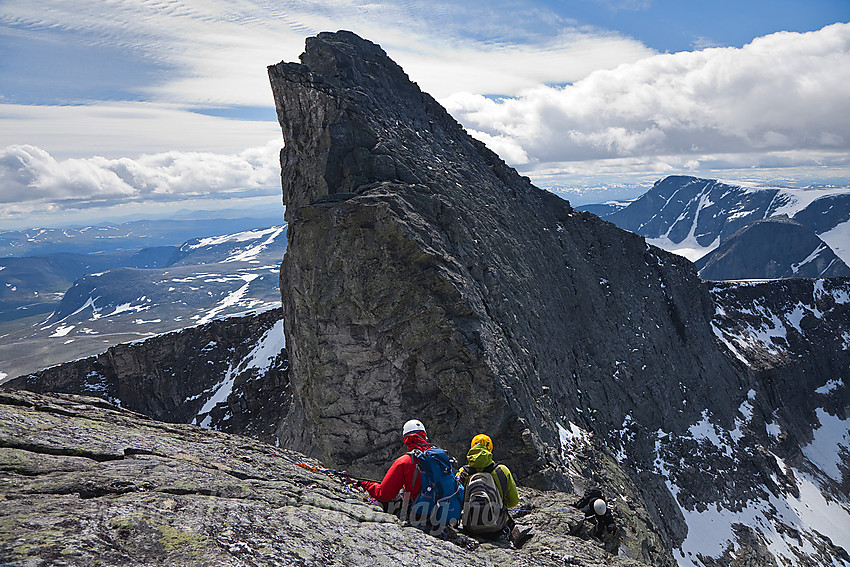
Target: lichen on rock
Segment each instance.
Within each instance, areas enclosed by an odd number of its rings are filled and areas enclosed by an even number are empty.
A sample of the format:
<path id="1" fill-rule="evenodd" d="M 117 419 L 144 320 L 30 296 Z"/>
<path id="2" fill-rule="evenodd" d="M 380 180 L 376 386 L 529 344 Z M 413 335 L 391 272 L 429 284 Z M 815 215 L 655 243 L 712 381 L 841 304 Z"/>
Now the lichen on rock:
<path id="1" fill-rule="evenodd" d="M 638 566 L 636 562 L 615 559 L 591 543 L 560 533 L 562 522 L 551 529 L 540 523 L 538 541 L 519 551 L 498 543 L 471 550 L 404 525 L 365 500 L 363 494 L 329 475 L 297 465 L 301 462 L 320 469 L 320 464 L 296 453 L 242 437 L 202 429 L 197 426 L 156 422 L 120 408 L 106 406 L 101 400 L 66 394 L 49 395 L 0 390 L 0 564 L 12 567 L 62 565 L 280 566 L 284 565 L 323 566 L 456 565 L 460 564 L 542 566 L 564 565 L 557 559 L 565 553 L 583 557 L 583 565 Z M 540 503 L 557 508 L 557 495 L 527 495 L 522 504 L 533 507 Z M 549 517 L 571 517 L 558 511 Z"/>

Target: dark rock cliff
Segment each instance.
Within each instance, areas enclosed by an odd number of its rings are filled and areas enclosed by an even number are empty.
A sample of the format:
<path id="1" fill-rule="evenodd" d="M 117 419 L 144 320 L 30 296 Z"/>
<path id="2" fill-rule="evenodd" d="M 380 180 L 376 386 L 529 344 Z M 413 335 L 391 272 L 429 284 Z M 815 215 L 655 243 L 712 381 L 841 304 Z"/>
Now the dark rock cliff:
<path id="1" fill-rule="evenodd" d="M 281 284 L 294 399 L 281 432 L 281 443 L 335 464 L 376 475 L 397 449 L 399 425 L 412 416 L 424 419 L 431 435 L 457 454 L 463 454 L 472 435 L 484 430 L 497 439 L 504 460 L 528 486 L 569 489 L 577 480 L 564 461 L 560 429 L 573 423 L 604 438 L 628 419 L 642 431 L 683 431 L 709 406 L 720 423 L 733 425 L 735 398 L 745 399 L 749 376 L 729 359 L 711 331 L 712 301 L 689 262 L 646 244 L 642 238 L 574 209 L 566 202 L 533 186 L 463 130 L 429 95 L 422 93 L 379 47 L 345 31 L 309 38 L 300 64 L 281 63 L 268 69 L 286 145 L 280 157 L 290 244 L 281 268 Z M 654 502 L 649 513 L 673 541 L 685 531 L 660 480 L 646 476 L 643 489 Z M 638 468 L 651 469 L 653 447 L 648 438 L 629 449 Z"/>
<path id="2" fill-rule="evenodd" d="M 116 345 L 102 354 L 55 366 L 8 381 L 3 386 L 41 392 L 59 392 L 98 396 L 155 419 L 171 422 L 194 422 L 223 431 L 250 435 L 266 441 L 275 440 L 281 413 L 288 404 L 288 363 L 283 345 L 280 308 L 256 315 L 219 319 L 206 324 L 136 342 Z"/>

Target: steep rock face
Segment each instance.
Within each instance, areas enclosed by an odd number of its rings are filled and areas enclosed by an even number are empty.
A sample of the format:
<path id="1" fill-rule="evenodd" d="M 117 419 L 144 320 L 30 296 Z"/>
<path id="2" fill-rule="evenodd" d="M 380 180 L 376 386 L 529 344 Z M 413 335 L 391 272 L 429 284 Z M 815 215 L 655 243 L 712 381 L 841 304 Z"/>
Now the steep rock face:
<path id="1" fill-rule="evenodd" d="M 729 237 L 716 249 L 694 262 L 702 279 L 715 280 L 797 278 L 835 277 L 850 275 L 850 269 L 812 230 L 788 218 L 774 217 L 749 224 Z"/>
<path id="2" fill-rule="evenodd" d="M 280 273 L 296 398 L 314 430 L 304 449 L 316 448 L 330 462 L 383 464 L 387 455 L 374 455 L 375 442 L 397 440 L 399 425 L 407 415 L 423 415 L 433 431 L 460 448 L 478 427 L 505 434 L 519 452 L 557 444 L 551 416 L 564 416 L 582 423 L 590 422 L 576 390 L 610 389 L 613 414 L 622 419 L 624 408 L 616 408 L 624 386 L 607 387 L 618 360 L 625 380 L 646 364 L 645 376 L 669 373 L 680 357 L 697 355 L 711 376 L 737 374 L 716 348 L 706 319 L 711 301 L 697 284 L 691 265 L 656 249 L 647 248 L 641 239 L 573 210 L 566 203 L 534 187 L 470 137 L 429 96 L 419 91 L 380 48 L 349 33 L 324 34 L 308 39 L 302 65 L 280 64 L 269 69 L 286 143 L 281 156 L 290 245 Z M 548 430 L 511 428 L 517 416 L 540 418 Z M 512 462 L 524 476 L 550 467 L 542 460 Z M 705 376 L 679 360 L 688 380 L 704 390 Z M 629 394 L 645 397 L 649 408 L 659 403 L 644 387 Z M 331 418 L 347 416 L 345 432 Z"/>
<path id="3" fill-rule="evenodd" d="M 698 419 L 701 408 L 712 407 L 721 423 L 734 423 L 729 397 L 745 399 L 748 376 L 723 353 L 708 324 L 714 308 L 690 263 L 645 244 L 642 238 L 614 227 L 531 185 L 479 142 L 474 140 L 429 96 L 421 92 L 380 48 L 347 32 L 310 37 L 301 65 L 282 63 L 268 69 L 286 144 L 280 158 L 290 244 L 280 272 L 294 399 L 280 436 L 281 442 L 330 462 L 374 474 L 382 471 L 397 446 L 400 424 L 413 415 L 424 420 L 431 434 L 455 454 L 463 454 L 472 435 L 484 430 L 499 440 L 506 462 L 527 485 L 570 488 L 576 480 L 563 460 L 560 430 L 570 422 L 601 435 L 621 426 L 628 415 L 640 429 L 679 431 Z M 685 531 L 680 518 L 656 512 L 676 508 L 664 486 L 648 477 L 644 485 L 654 501 L 650 514 L 673 541 Z M 646 470 L 653 460 L 652 444 L 636 440 L 631 457 Z"/>
<path id="4" fill-rule="evenodd" d="M 519 551 L 502 542 L 485 543 L 473 550 L 461 545 L 469 541 L 436 539 L 383 513 L 379 507 L 363 500 L 363 495 L 323 472 L 319 464 L 297 453 L 248 439 L 187 425 L 161 423 L 93 398 L 61 394 L 53 396 L 0 389 L 0 564 L 11 567 L 59 565 L 148 566 L 336 566 L 459 565 L 550 567 L 564 566 L 568 557 L 585 566 L 641 567 L 641 563 L 611 556 L 592 542 L 567 535 L 581 524 L 581 514 L 569 507 L 562 494 L 523 490 L 521 505 L 532 512 L 519 515 L 521 523 L 535 528 L 536 536 Z"/>
<path id="5" fill-rule="evenodd" d="M 162 421 L 202 424 L 219 430 L 250 435 L 268 441 L 275 439 L 279 420 L 288 403 L 288 364 L 284 342 L 280 308 L 256 315 L 222 319 L 203 325 L 133 343 L 116 345 L 99 355 L 59 365 L 9 381 L 3 386 L 41 392 L 60 392 L 98 396 L 124 407 Z"/>
<path id="6" fill-rule="evenodd" d="M 499 456 L 525 485 L 579 491 L 591 481 L 616 489 L 615 508 L 627 526 L 625 552 L 655 564 L 731 564 L 743 558 L 817 565 L 843 555 L 843 532 L 811 527 L 799 495 L 815 486 L 839 522 L 847 522 L 847 497 L 818 474 L 811 458 L 794 459 L 816 436 L 817 416 L 829 415 L 840 432 L 848 406 L 842 358 L 805 346 L 815 335 L 798 341 L 800 361 L 777 355 L 764 345 L 754 345 L 750 356 L 764 365 L 742 361 L 718 327 L 724 309 L 697 276 L 693 265 L 535 188 L 464 131 L 430 96 L 421 92 L 379 47 L 346 31 L 309 38 L 300 64 L 281 63 L 268 69 L 286 145 L 280 156 L 290 244 L 281 268 L 281 289 L 292 372 L 292 401 L 279 433 L 280 443 L 365 475 L 381 475 L 398 448 L 400 424 L 412 416 L 424 420 L 433 439 L 456 455 L 464 454 L 471 436 L 484 430 L 496 439 Z M 835 400 L 824 415 L 813 404 L 800 409 L 793 374 L 826 372 L 831 365 L 840 370 L 829 396 Z M 835 311 L 835 329 L 850 330 L 846 312 Z M 799 387 L 825 388 L 827 379 L 820 374 Z M 806 419 L 785 421 L 782 414 L 804 410 Z M 705 534 L 706 522 L 730 532 Z M 831 362 L 815 362 L 818 353 L 825 353 Z M 841 463 L 833 466 L 841 483 Z"/>

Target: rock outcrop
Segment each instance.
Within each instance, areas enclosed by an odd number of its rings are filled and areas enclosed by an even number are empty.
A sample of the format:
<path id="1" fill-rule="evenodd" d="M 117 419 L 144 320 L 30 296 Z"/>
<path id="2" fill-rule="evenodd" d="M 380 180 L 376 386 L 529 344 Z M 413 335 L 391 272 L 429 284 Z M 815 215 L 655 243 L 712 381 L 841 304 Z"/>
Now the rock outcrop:
<path id="1" fill-rule="evenodd" d="M 714 307 L 689 261 L 646 245 L 643 239 L 604 222 L 533 186 L 467 133 L 429 95 L 422 93 L 379 47 L 345 31 L 309 38 L 300 64 L 281 63 L 268 69 L 286 144 L 280 156 L 289 245 L 280 273 L 294 399 L 281 431 L 281 444 L 302 450 L 328 463 L 375 475 L 396 451 L 400 424 L 415 415 L 455 454 L 463 454 L 472 435 L 484 430 L 499 441 L 504 460 L 528 486 L 571 489 L 576 481 L 563 458 L 560 432 L 570 422 L 605 437 L 611 429 L 620 429 L 628 415 L 641 430 L 683 431 L 709 406 L 722 423 L 734 423 L 729 397 L 746 399 L 747 377 L 723 352 L 708 324 Z M 667 530 L 669 548 L 685 529 L 678 519 L 655 511 L 676 508 L 662 483 L 644 482 L 656 501 L 649 514 Z M 652 468 L 652 445 L 635 444 L 632 457 L 640 468 Z"/>
<path id="2" fill-rule="evenodd" d="M 41 392 L 59 392 L 96 396 L 157 420 L 180 423 L 194 422 L 217 430 L 248 435 L 267 441 L 275 441 L 281 415 L 287 406 L 289 398 L 288 361 L 284 343 L 280 309 L 274 309 L 259 314 L 215 320 L 206 324 L 156 336 L 144 341 L 116 345 L 99 355 L 55 366 L 8 381 L 3 386 Z"/>
<path id="3" fill-rule="evenodd" d="M 374 447 L 396 447 L 399 425 L 409 415 L 421 415 L 432 433 L 447 440 L 457 453 L 480 428 L 503 438 L 510 464 L 523 478 L 538 478 L 541 485 L 568 487 L 572 484 L 555 456 L 540 449 L 560 446 L 554 415 L 595 430 L 618 426 L 631 408 L 641 406 L 640 421 L 675 428 L 681 417 L 668 414 L 681 394 L 660 385 L 680 381 L 710 400 L 717 389 L 741 391 L 743 378 L 717 346 L 708 323 L 714 307 L 688 261 L 645 245 L 643 239 L 571 208 L 568 203 L 532 185 L 471 137 L 430 97 L 419 90 L 379 47 L 344 32 L 309 38 L 302 65 L 282 64 L 269 68 L 285 139 L 282 161 L 289 244 L 280 275 L 295 399 L 293 422 L 308 428 L 302 439 L 287 439 L 331 463 L 382 466 L 390 455 Z M 585 399 L 604 397 L 610 402 L 607 415 L 594 416 Z"/>
<path id="4" fill-rule="evenodd" d="M 562 567 L 571 557 L 578 565 L 640 567 L 638 562 L 613 557 L 591 542 L 567 535 L 581 520 L 581 514 L 569 508 L 562 494 L 523 490 L 521 506 L 532 511 L 519 515 L 521 523 L 535 527 L 536 535 L 521 551 L 503 543 L 485 543 L 473 550 L 463 546 L 464 541 L 438 539 L 398 521 L 331 476 L 321 472 L 320 464 L 296 453 L 252 440 L 183 424 L 166 424 L 113 406 L 99 399 L 63 394 L 48 396 L 21 391 L 0 390 L 0 564 L 8 567 L 122 565 L 299 566 L 498 565 Z"/>
<path id="5" fill-rule="evenodd" d="M 797 394 L 764 387 L 759 381 L 767 378 L 734 356 L 712 327 L 718 308 L 690 262 L 646 244 L 643 238 L 571 208 L 568 203 L 533 186 L 467 133 L 377 46 L 346 31 L 309 38 L 300 64 L 282 63 L 268 68 L 285 144 L 280 157 L 289 246 L 280 271 L 293 397 L 278 436 L 281 444 L 362 474 L 379 475 L 398 449 L 400 425 L 411 416 L 424 420 L 432 436 L 456 455 L 464 454 L 471 436 L 484 430 L 496 439 L 499 456 L 526 486 L 579 491 L 588 481 L 614 487 L 623 498 L 614 503 L 631 530 L 625 540 L 627 553 L 657 565 L 674 564 L 673 549 L 685 563 L 746 552 L 754 557 L 770 556 L 771 540 L 791 547 L 788 524 L 757 535 L 743 527 L 734 545 L 704 551 L 690 525 L 711 505 L 734 516 L 750 503 L 799 494 L 793 470 L 777 464 L 795 448 L 778 446 L 764 430 L 791 426 L 773 413 L 778 405 L 794 406 Z M 792 553 L 798 564 L 814 565 L 837 553 L 820 533 L 805 532 L 812 554 Z M 794 439 L 812 439 L 813 419 Z M 719 430 L 731 444 L 712 445 Z M 691 482 L 686 473 L 706 469 Z M 717 468 L 705 467 L 706 454 Z"/>

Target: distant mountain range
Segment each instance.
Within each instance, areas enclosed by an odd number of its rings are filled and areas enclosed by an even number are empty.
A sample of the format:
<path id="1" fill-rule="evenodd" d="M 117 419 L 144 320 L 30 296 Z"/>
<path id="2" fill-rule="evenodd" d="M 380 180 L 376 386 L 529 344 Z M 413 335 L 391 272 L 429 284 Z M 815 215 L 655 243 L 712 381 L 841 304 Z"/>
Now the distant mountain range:
<path id="1" fill-rule="evenodd" d="M 140 249 L 121 249 L 139 242 L 138 235 L 128 225 L 122 225 L 123 233 L 116 232 L 117 227 L 93 227 L 60 233 L 52 232 L 53 245 L 65 250 L 74 248 L 75 238 L 81 239 L 80 248 L 85 249 L 98 240 L 93 234 L 114 234 L 106 240 L 113 249 L 100 254 L 85 254 L 62 252 L 29 257 L 0 259 L 0 380 L 103 351 L 114 344 L 131 341 L 229 316 L 267 310 L 280 305 L 278 270 L 286 245 L 286 226 L 282 225 L 191 239 L 178 246 L 158 246 Z M 174 221 L 150 221 L 145 224 L 161 235 L 174 229 Z M 39 232 L 40 246 L 47 246 L 51 236 Z M 246 219 L 236 224 L 255 224 L 257 219 Z"/>
<path id="2" fill-rule="evenodd" d="M 646 193 L 632 202 L 577 206 L 621 227 L 645 237 L 650 243 L 698 262 L 701 278 L 717 280 L 774 278 L 783 277 L 824 277 L 850 274 L 850 188 L 804 189 L 744 185 L 686 176 L 669 176 L 659 181 Z M 777 222 L 763 223 L 767 218 Z"/>
<path id="3" fill-rule="evenodd" d="M 89 254 L 109 254 L 118 251 L 177 245 L 192 239 L 251 230 L 258 227 L 278 225 L 283 222 L 282 214 L 269 214 L 263 217 L 213 218 L 188 218 L 153 220 L 139 220 L 117 224 L 109 224 L 71 228 L 38 228 L 0 232 L 0 258 L 31 256 L 62 253 Z"/>

